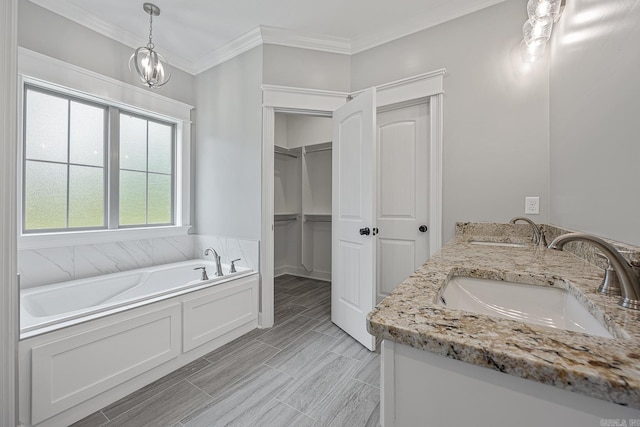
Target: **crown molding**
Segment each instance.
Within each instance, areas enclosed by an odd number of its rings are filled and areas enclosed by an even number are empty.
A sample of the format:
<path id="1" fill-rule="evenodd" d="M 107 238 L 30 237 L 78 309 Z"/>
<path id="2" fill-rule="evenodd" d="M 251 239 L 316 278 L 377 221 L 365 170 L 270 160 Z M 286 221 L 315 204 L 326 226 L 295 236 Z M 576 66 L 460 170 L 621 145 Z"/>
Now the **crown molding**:
<path id="1" fill-rule="evenodd" d="M 313 34 L 308 34 L 267 26 L 260 26 L 263 43 L 315 50 L 326 52 L 351 55 L 351 41 L 346 38 L 332 36 Z"/>
<path id="2" fill-rule="evenodd" d="M 94 15 L 89 13 L 83 9 L 65 0 L 57 0 L 53 2 L 45 0 L 28 0 L 37 5 L 111 39 L 134 49 L 138 47 L 146 45 L 147 39 L 133 34 L 115 25 L 106 22 Z M 175 52 L 162 49 L 162 54 L 171 61 L 169 61 L 170 66 L 180 69 L 190 74 L 195 74 L 193 63 L 179 54 Z"/>
<path id="3" fill-rule="evenodd" d="M 202 57 L 202 58 L 194 64 L 194 74 L 196 75 L 237 56 L 254 48 L 262 44 L 262 36 L 260 27 L 257 27 L 227 43 Z"/>
<path id="4" fill-rule="evenodd" d="M 249 31 L 195 60 L 190 60 L 177 52 L 163 50 L 163 54 L 170 59 L 170 65 L 193 75 L 198 74 L 263 44 L 271 44 L 348 55 L 352 55 L 409 35 L 505 1 L 507 0 L 479 0 L 472 6 L 460 6 L 451 10 L 451 0 L 448 4 L 446 11 L 444 7 L 434 9 L 428 16 L 417 16 L 387 29 L 380 29 L 352 39 L 318 34 L 310 34 L 261 25 Z M 29 1 L 127 46 L 134 48 L 145 44 L 146 40 L 119 27 L 108 23 L 66 0 L 29 0 Z"/>
<path id="5" fill-rule="evenodd" d="M 436 8 L 427 15 L 416 16 L 397 25 L 359 36 L 351 40 L 351 54 L 356 54 L 392 41 L 438 25 L 443 23 L 503 2 L 507 0 L 482 0 L 475 3 L 471 6 L 461 6 L 451 10 L 451 0 L 447 6 L 447 11 L 443 8 Z"/>

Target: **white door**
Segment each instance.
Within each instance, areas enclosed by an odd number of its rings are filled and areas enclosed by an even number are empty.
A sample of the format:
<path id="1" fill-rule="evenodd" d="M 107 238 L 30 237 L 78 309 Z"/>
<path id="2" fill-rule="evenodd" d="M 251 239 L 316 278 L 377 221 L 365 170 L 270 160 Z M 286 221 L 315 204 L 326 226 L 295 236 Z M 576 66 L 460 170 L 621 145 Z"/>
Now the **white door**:
<path id="1" fill-rule="evenodd" d="M 366 316 L 375 306 L 375 249 L 373 231 L 374 227 L 375 187 L 375 164 L 374 155 L 376 132 L 375 99 L 375 88 L 371 88 L 334 112 L 332 175 L 332 321 L 350 335 L 370 350 L 375 350 L 375 338 L 366 331 Z"/>
<path id="2" fill-rule="evenodd" d="M 429 154 L 429 124 L 427 103 L 377 114 L 378 131 L 377 144 L 377 196 L 376 225 L 378 232 L 376 237 L 377 277 L 377 301 L 379 302 L 429 258 L 428 204 Z"/>

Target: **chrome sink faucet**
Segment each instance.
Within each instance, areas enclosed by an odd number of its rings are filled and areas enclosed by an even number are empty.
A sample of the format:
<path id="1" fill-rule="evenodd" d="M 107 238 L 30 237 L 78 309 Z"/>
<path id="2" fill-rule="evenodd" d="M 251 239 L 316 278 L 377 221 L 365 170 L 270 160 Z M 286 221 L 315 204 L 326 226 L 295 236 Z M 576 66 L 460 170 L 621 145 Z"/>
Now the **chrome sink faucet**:
<path id="1" fill-rule="evenodd" d="M 549 249 L 553 249 L 562 250 L 565 244 L 574 241 L 580 241 L 587 242 L 593 245 L 603 253 L 608 259 L 618 277 L 621 289 L 621 298 L 617 303 L 623 307 L 636 310 L 640 310 L 640 267 L 629 264 L 623 256 L 612 245 L 600 238 L 584 233 L 570 233 L 559 236 L 548 245 Z"/>
<path id="2" fill-rule="evenodd" d="M 220 277 L 223 276 L 221 261 L 221 258 L 219 254 L 213 248 L 209 247 L 210 248 L 205 249 L 204 254 L 205 257 L 211 253 L 213 254 L 215 262 L 216 262 L 216 267 L 217 271 L 216 272 L 216 276 Z"/>
<path id="3" fill-rule="evenodd" d="M 524 217 L 515 217 L 510 220 L 510 224 L 514 224 L 518 221 L 524 221 L 530 224 L 532 228 L 533 234 L 532 239 L 532 243 L 542 246 L 547 246 L 546 238 L 543 231 L 541 227 L 536 224 L 528 218 Z"/>

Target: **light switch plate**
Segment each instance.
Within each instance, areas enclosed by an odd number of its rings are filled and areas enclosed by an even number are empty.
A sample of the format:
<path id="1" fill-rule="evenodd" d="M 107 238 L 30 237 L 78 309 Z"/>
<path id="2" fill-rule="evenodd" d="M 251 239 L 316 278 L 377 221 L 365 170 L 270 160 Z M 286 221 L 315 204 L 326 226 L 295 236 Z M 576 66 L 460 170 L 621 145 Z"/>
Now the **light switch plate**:
<path id="1" fill-rule="evenodd" d="M 531 215 L 535 215 L 539 214 L 539 197 L 525 197 L 525 214 Z"/>

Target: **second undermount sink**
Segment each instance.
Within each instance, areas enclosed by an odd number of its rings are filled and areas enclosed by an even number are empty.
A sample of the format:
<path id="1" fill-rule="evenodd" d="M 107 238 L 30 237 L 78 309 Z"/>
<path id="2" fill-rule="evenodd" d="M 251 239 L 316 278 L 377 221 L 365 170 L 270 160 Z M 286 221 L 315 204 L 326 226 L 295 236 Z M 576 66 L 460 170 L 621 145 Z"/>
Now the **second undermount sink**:
<path id="1" fill-rule="evenodd" d="M 469 243 L 473 245 L 475 245 L 501 247 L 523 248 L 528 246 L 528 245 L 524 243 L 506 242 L 486 241 L 482 240 L 470 240 Z"/>
<path id="2" fill-rule="evenodd" d="M 449 308 L 524 322 L 532 324 L 584 333 L 609 338 L 614 338 L 612 334 L 601 324 L 594 317 L 575 297 L 565 290 L 553 287 L 533 285 L 487 279 L 482 279 L 463 276 L 454 276 L 448 282 L 438 298 L 438 303 Z"/>

